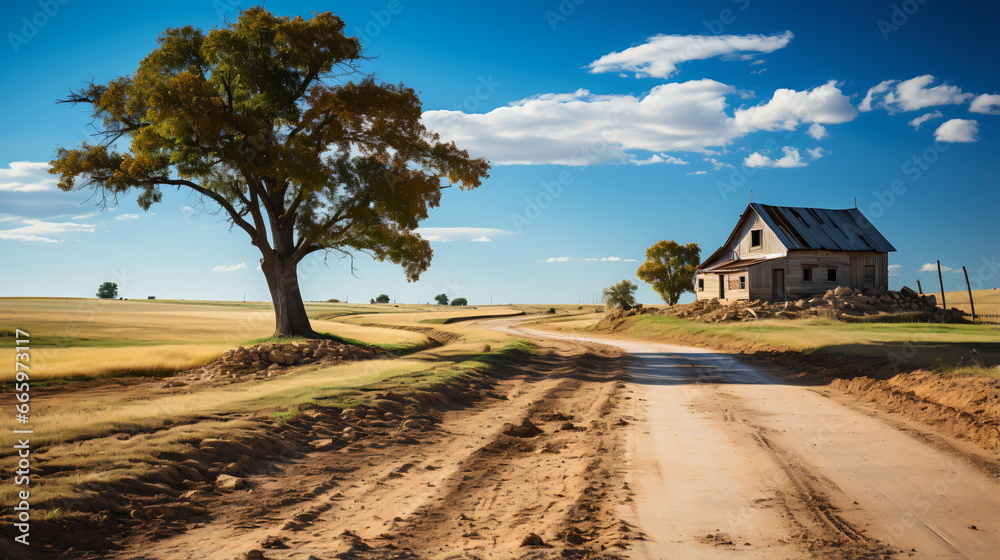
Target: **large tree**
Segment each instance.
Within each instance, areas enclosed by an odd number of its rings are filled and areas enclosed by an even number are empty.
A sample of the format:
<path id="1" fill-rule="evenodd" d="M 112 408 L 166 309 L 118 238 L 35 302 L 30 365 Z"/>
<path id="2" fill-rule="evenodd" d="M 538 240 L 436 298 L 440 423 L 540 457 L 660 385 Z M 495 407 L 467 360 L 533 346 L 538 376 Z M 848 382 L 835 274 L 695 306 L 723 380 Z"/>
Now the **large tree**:
<path id="1" fill-rule="evenodd" d="M 700 262 L 700 249 L 696 243 L 690 243 L 682 246 L 674 241 L 663 240 L 649 247 L 646 252 L 646 261 L 638 268 L 636 275 L 642 280 L 651 284 L 653 288 L 669 306 L 676 304 L 683 292 L 693 290 L 693 281 L 696 270 Z"/>
<path id="2" fill-rule="evenodd" d="M 63 102 L 88 105 L 103 139 L 71 149 L 60 148 L 51 164 L 61 190 L 95 189 L 105 200 L 137 188 L 139 205 L 145 210 L 162 199 L 161 187 L 190 189 L 248 235 L 261 254 L 261 266 L 275 307 L 275 335 L 315 336 L 306 314 L 298 284 L 297 265 L 309 254 L 326 250 L 350 256 L 352 271 L 355 251 L 401 265 L 408 280 L 413 281 L 430 265 L 432 247 L 413 230 L 440 201 L 441 189 L 455 184 L 464 189 L 477 187 L 488 175 L 489 165 L 423 127 L 421 104 L 415 92 L 407 87 L 376 82 L 370 77 L 349 81 L 363 57 L 358 39 L 343 35 L 344 22 L 329 12 L 308 18 L 277 17 L 257 6 L 243 11 L 236 22 L 204 32 L 191 26 L 167 29 L 133 74 L 73 91 Z"/>

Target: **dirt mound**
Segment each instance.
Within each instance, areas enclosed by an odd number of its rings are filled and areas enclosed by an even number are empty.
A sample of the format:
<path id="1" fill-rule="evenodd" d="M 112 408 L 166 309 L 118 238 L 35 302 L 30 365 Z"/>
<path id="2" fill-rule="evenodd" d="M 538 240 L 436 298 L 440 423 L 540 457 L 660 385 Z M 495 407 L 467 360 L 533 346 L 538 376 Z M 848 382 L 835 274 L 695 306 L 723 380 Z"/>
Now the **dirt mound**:
<path id="1" fill-rule="evenodd" d="M 637 308 L 622 312 L 609 313 L 596 325 L 599 330 L 612 330 L 620 326 L 627 318 L 639 315 L 653 313 L 706 322 L 745 322 L 768 318 L 799 318 L 822 317 L 851 322 L 930 322 L 947 323 L 966 322 L 963 312 L 957 309 L 943 310 L 936 307 L 936 298 L 932 295 L 920 295 L 905 286 L 899 291 L 883 289 L 855 289 L 845 286 L 841 286 L 815 297 L 774 303 L 757 300 L 740 300 L 726 303 L 717 299 L 699 300 L 689 304 L 676 305 L 665 309 Z"/>
<path id="2" fill-rule="evenodd" d="M 204 366 L 196 371 L 202 380 L 220 377 L 238 378 L 260 376 L 269 376 L 291 366 L 323 362 L 332 362 L 367 360 L 377 357 L 378 351 L 374 349 L 344 344 L 328 340 L 312 340 L 303 342 L 285 343 L 258 344 L 248 347 L 242 346 L 226 351 L 221 359 Z"/>
<path id="3" fill-rule="evenodd" d="M 1000 451 L 1000 380 L 984 378 L 962 377 L 945 377 L 940 374 L 918 371 L 900 374 L 884 381 L 863 376 L 851 379 L 835 379 L 830 385 L 840 390 L 867 400 L 885 410 L 900 413 L 918 421 L 935 426 L 950 434 L 975 443 L 990 451 Z"/>
<path id="4" fill-rule="evenodd" d="M 533 438 L 544 432 L 534 424 L 526 417 L 519 425 L 510 425 L 503 430 L 503 434 L 513 437 L 524 438 Z"/>

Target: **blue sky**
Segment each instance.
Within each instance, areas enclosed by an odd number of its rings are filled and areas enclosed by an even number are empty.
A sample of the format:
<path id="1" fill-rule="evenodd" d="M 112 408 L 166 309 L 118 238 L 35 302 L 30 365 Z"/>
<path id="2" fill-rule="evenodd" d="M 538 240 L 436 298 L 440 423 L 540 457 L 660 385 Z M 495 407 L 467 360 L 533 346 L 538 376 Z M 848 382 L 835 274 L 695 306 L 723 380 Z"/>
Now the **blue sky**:
<path id="1" fill-rule="evenodd" d="M 706 257 L 724 241 L 750 198 L 766 204 L 844 208 L 857 204 L 899 251 L 890 255 L 893 289 L 922 277 L 925 290 L 937 289 L 936 275 L 921 269 L 938 259 L 954 271 L 945 273 L 946 289 L 962 288 L 960 267 L 967 265 L 974 287 L 1000 287 L 1000 32 L 1000 9 L 995 3 L 928 0 L 811 3 L 744 0 L 669 2 L 601 2 L 590 0 L 486 3 L 385 0 L 370 2 L 270 1 L 266 7 L 280 16 L 333 10 L 375 58 L 364 68 L 385 82 L 403 82 L 421 92 L 427 126 L 494 163 L 490 178 L 476 191 L 448 190 L 423 227 L 435 250 L 434 262 L 418 283 L 407 283 L 399 267 L 359 257 L 353 278 L 347 261 L 313 255 L 299 267 L 305 299 L 366 301 L 383 292 L 400 302 L 426 302 L 441 291 L 474 303 L 590 303 L 602 288 L 627 277 L 640 283 L 639 301 L 659 303 L 656 294 L 633 276 L 646 248 L 661 239 L 698 243 Z M 45 170 L 56 148 L 89 140 L 88 116 L 79 108 L 54 103 L 71 88 L 132 72 L 163 29 L 189 24 L 207 29 L 236 18 L 239 2 L 174 0 L 168 4 L 46 0 L 3 3 L 0 12 L 3 133 L 0 137 L 0 261 L 7 272 L 0 284 L 1 296 L 93 296 L 101 281 L 116 281 L 126 298 L 268 299 L 256 252 L 244 234 L 209 213 L 187 192 L 166 191 L 163 201 L 144 214 L 127 195 L 103 213 L 87 192 L 61 193 Z"/>

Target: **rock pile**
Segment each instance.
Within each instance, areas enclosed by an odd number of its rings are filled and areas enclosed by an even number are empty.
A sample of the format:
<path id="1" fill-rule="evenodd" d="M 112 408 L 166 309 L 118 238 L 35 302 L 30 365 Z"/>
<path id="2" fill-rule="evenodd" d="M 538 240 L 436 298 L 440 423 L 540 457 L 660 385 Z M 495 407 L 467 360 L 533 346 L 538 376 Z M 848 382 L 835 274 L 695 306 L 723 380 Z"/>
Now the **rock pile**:
<path id="1" fill-rule="evenodd" d="M 844 285 L 827 292 L 821 296 L 782 302 L 747 301 L 743 300 L 725 303 L 715 299 L 699 301 L 666 309 L 664 313 L 681 318 L 689 318 L 706 322 L 751 321 L 768 317 L 787 318 L 826 317 L 842 320 L 863 320 L 963 322 L 962 312 L 955 310 L 945 311 L 937 308 L 935 296 L 918 294 L 908 287 L 895 291 L 884 289 L 855 289 Z"/>
<path id="2" fill-rule="evenodd" d="M 246 347 L 240 347 L 226 351 L 221 359 L 205 368 L 212 373 L 233 377 L 239 377 L 256 374 L 265 370 L 274 371 L 288 366 L 314 363 L 322 361 L 330 362 L 364 360 L 375 358 L 378 353 L 373 349 L 342 344 L 329 340 L 310 340 L 310 341 L 291 343 L 264 343 Z"/>

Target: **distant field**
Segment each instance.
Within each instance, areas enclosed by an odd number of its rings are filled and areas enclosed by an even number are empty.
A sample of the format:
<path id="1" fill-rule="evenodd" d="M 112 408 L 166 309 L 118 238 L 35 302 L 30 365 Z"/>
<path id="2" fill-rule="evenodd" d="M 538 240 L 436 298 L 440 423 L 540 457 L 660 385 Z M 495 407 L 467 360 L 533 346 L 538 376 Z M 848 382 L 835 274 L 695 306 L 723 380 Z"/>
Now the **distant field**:
<path id="1" fill-rule="evenodd" d="M 983 373 L 974 366 L 981 363 L 993 370 L 985 372 L 992 376 L 1000 376 L 1000 328 L 992 325 L 907 323 L 844 323 L 827 319 L 772 319 L 743 323 L 704 323 L 662 315 L 644 315 L 631 318 L 616 332 L 631 337 L 693 345 L 712 343 L 734 350 L 789 350 L 820 354 L 824 353 L 866 357 L 883 362 L 960 372 L 969 365 L 976 374 Z M 591 328 L 603 314 L 587 314 L 575 318 L 546 321 L 551 327 L 572 329 Z"/>
<path id="2" fill-rule="evenodd" d="M 972 295 L 977 315 L 983 315 L 992 322 L 1000 322 L 1000 289 L 986 289 L 982 290 L 973 290 Z M 945 292 L 945 302 L 948 308 L 957 308 L 967 313 L 971 314 L 972 310 L 968 291 L 955 291 L 953 292 Z M 935 293 L 939 307 L 942 304 L 940 293 Z"/>
<path id="3" fill-rule="evenodd" d="M 0 360 L 13 363 L 14 329 L 26 330 L 31 336 L 33 380 L 136 375 L 162 375 L 205 364 L 219 357 L 226 349 L 269 337 L 273 332 L 273 313 L 269 303 L 251 303 L 153 300 L 110 300 L 63 298 L 0 298 Z M 313 327 L 319 331 L 367 343 L 398 349 L 423 345 L 428 341 L 422 334 L 316 320 Z M 386 314 L 415 310 L 411 308 L 360 304 L 309 303 L 306 310 L 312 317 L 325 314 L 346 315 L 374 310 Z M 0 375 L 0 381 L 10 381 L 14 373 L 4 370 Z"/>

